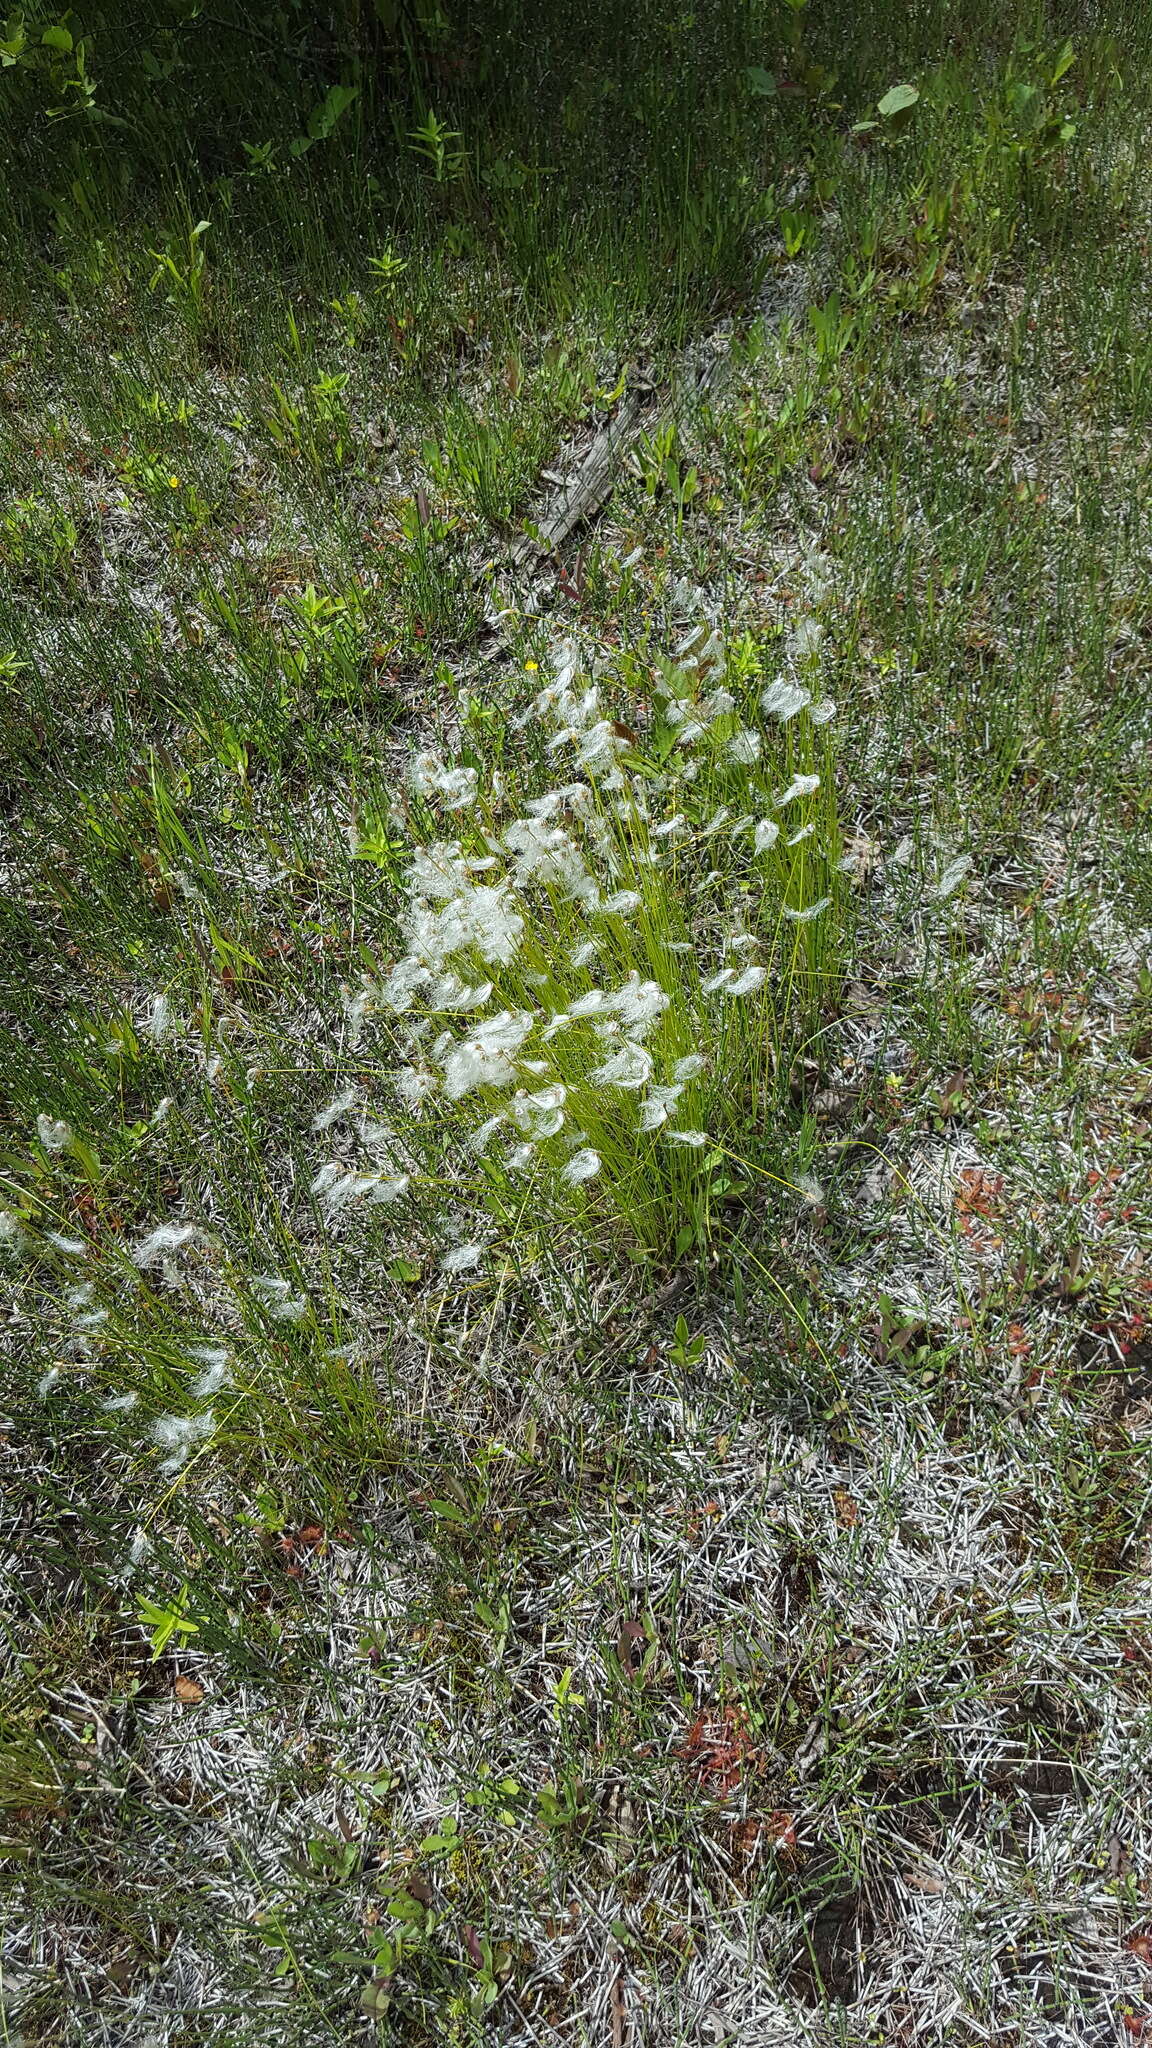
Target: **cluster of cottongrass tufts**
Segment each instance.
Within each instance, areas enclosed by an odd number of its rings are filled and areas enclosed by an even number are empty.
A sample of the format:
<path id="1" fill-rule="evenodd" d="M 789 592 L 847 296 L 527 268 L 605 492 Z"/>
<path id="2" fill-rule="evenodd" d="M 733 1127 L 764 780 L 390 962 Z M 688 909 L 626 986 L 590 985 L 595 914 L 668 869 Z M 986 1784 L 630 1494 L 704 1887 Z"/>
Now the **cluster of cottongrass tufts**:
<path id="1" fill-rule="evenodd" d="M 327 1227 L 340 1230 L 351 1214 L 387 1209 L 391 1253 L 436 1258 L 444 1281 L 465 1285 L 514 1243 L 549 1231 L 552 1245 L 676 1255 L 709 1238 L 724 1191 L 757 1167 L 806 1189 L 791 1152 L 781 1078 L 799 1038 L 818 1019 L 834 967 L 841 862 L 830 763 L 831 702 L 819 691 L 819 631 L 810 621 L 786 646 L 781 671 L 770 676 L 750 638 L 726 649 L 712 632 L 659 663 L 642 705 L 618 677 L 593 678 L 568 648 L 526 712 L 507 722 L 464 703 L 458 759 L 420 751 L 387 818 L 356 830 L 356 851 L 385 869 L 395 938 L 390 961 L 344 1000 L 345 1071 L 333 1096 L 314 1116 L 312 1198 Z M 161 1476 L 174 1479 L 203 1456 L 218 1429 L 216 1402 L 228 1391 L 229 1413 L 244 1407 L 247 1367 L 233 1368 L 234 1324 L 263 1350 L 269 1329 L 313 1320 L 304 1275 L 242 1271 L 202 1222 L 170 1218 L 111 1248 L 97 1271 L 87 1238 L 48 1228 L 32 1200 L 0 1211 L 0 1250 L 18 1257 L 42 1247 L 64 1261 L 69 1329 L 61 1358 L 83 1374 L 102 1360 L 103 1414 L 140 1419 L 137 1389 L 107 1383 L 110 1361 L 138 1358 L 140 1296 L 162 1286 L 178 1300 L 181 1324 L 202 1313 L 194 1272 L 225 1274 L 229 1329 L 190 1342 L 186 1326 L 157 1352 L 165 1408 L 146 1423 Z M 88 1171 L 94 1157 L 67 1121 L 41 1113 L 35 1135 L 44 1166 L 72 1153 Z M 39 1382 L 41 1399 L 56 1398 L 65 1381 L 59 1362 Z M 475 734 L 501 740 L 494 761 Z"/>
<path id="2" fill-rule="evenodd" d="M 648 712 L 633 725 L 616 716 L 571 646 L 514 730 L 524 767 L 420 753 L 410 762 L 407 791 L 389 816 L 389 862 L 402 890 L 396 917 L 402 948 L 387 972 L 346 998 L 348 1033 L 363 1067 L 366 1032 L 388 1042 L 378 1070 L 389 1104 L 358 1124 L 368 1159 L 360 1166 L 325 1160 L 311 1190 L 329 1216 L 355 1202 L 406 1203 L 431 1182 L 451 1181 L 457 1202 L 508 1220 L 564 1209 L 625 1233 L 638 1248 L 666 1250 L 708 1236 L 718 1162 L 757 1148 L 772 1117 L 778 1050 L 786 1034 L 814 1015 L 831 971 L 840 850 L 829 761 L 832 702 L 819 694 L 820 628 L 810 620 L 793 636 L 783 671 L 768 680 L 751 638 L 726 651 L 714 632 L 686 660 L 661 662 Z M 318 1131 L 348 1120 L 358 1096 L 347 1088 L 314 1119 Z M 463 1243 L 445 1254 L 446 1271 L 463 1272 L 481 1261 L 483 1244 Z M 379 835 L 357 835 L 357 851 L 379 860 Z"/>

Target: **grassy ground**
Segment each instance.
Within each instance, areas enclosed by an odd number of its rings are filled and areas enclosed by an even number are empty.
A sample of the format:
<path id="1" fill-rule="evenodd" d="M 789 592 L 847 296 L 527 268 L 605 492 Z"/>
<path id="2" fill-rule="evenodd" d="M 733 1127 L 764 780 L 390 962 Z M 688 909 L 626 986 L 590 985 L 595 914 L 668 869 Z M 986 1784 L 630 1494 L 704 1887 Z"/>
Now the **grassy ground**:
<path id="1" fill-rule="evenodd" d="M 53 198 L 9 219 L 0 697 L 3 762 L 3 1697 L 0 1706 L 3 2039 L 32 2044 L 465 2043 L 551 2044 L 1110 2043 L 1152 2035 L 1152 1605 L 1149 1601 L 1152 945 L 1149 845 L 1152 373 L 1145 59 L 1121 23 L 1097 22 L 1064 70 L 1059 21 L 1029 45 L 975 13 L 945 60 L 939 26 L 866 17 L 835 81 L 830 25 L 738 15 L 724 43 L 736 113 L 709 113 L 699 173 L 673 136 L 653 166 L 609 154 L 623 70 L 581 73 L 542 143 L 584 134 L 580 169 L 529 152 L 527 107 L 473 134 L 449 44 L 430 58 L 444 115 L 388 169 L 362 113 L 292 154 L 309 112 L 250 101 L 247 156 L 190 128 L 186 208 L 151 182 L 32 125 L 9 145 Z M 774 929 L 758 1029 L 708 1022 L 710 1152 L 645 1150 L 633 1177 L 579 1187 L 478 1165 L 456 1126 L 402 1113 L 393 1077 L 413 1048 L 382 992 L 403 948 L 408 845 L 477 831 L 412 792 L 410 761 L 429 748 L 524 798 L 556 775 L 530 707 L 563 670 L 597 679 L 630 786 L 684 805 L 693 944 L 754 927 L 763 874 L 704 843 L 707 775 L 676 781 L 661 683 L 690 695 L 779 678 L 829 703 L 819 843 L 839 859 L 822 922 Z M 530 547 L 601 428 L 627 419 L 608 500 L 552 553 Z M 696 78 L 668 23 L 636 93 Z M 787 781 L 809 712 L 765 727 L 765 761 Z M 916 78 L 919 101 L 881 115 L 884 88 Z M 620 207 L 638 163 L 651 205 Z"/>

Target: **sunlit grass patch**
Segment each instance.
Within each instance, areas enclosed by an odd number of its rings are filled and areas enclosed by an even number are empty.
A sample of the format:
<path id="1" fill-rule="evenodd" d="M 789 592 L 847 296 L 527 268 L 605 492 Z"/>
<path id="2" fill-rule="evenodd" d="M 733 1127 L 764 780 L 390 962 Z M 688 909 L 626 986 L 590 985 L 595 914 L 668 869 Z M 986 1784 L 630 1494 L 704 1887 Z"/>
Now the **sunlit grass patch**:
<path id="1" fill-rule="evenodd" d="M 1147 1136 L 1147 277 L 1137 43 L 1025 35 L 973 5 L 941 64 L 938 25 L 876 2 L 846 36 L 807 9 L 635 24 L 635 105 L 583 49 L 563 107 L 548 100 L 548 9 L 508 77 L 541 104 L 488 133 L 503 30 L 424 52 L 420 104 L 382 13 L 391 96 L 344 98 L 327 30 L 226 122 L 212 115 L 211 79 L 243 97 L 244 63 L 196 73 L 199 170 L 119 184 L 126 131 L 72 117 L 18 138 L 36 224 L 18 241 L 3 354 L 10 495 L 0 521 L 0 750 L 3 754 L 0 1631 L 14 1671 L 0 1724 L 0 1842 L 15 1871 L 0 1953 L 3 2023 L 43 2042 L 546 2042 L 1103 2041 L 1143 2010 L 1149 1694 Z M 618 465 L 554 549 L 542 533 L 610 429 Z M 150 42 L 151 110 L 176 95 L 193 22 Z M 5 71 L 34 122 L 64 43 Z M 89 54 L 114 95 L 121 28 L 109 22 Z"/>

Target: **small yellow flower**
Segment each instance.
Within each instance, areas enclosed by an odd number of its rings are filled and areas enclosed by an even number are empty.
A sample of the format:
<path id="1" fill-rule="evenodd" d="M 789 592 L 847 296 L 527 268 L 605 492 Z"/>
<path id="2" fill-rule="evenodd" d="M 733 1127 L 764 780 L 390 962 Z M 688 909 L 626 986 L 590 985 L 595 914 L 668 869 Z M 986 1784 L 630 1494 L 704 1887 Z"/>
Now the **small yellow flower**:
<path id="1" fill-rule="evenodd" d="M 179 488 L 180 484 L 180 479 L 174 475 L 170 475 L 167 480 L 171 488 Z"/>
<path id="2" fill-rule="evenodd" d="M 529 659 L 525 664 L 526 671 L 530 672 L 534 672 L 538 670 L 538 663 L 534 660 Z"/>

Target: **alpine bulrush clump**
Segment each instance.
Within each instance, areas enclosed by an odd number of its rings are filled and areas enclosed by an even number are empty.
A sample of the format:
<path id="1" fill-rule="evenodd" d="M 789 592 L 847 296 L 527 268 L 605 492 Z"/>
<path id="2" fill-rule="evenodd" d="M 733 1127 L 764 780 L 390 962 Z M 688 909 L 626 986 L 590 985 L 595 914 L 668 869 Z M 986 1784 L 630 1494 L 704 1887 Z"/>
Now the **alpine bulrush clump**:
<path id="1" fill-rule="evenodd" d="M 570 647 L 516 726 L 525 757 L 552 767 L 551 785 L 531 794 L 529 771 L 446 762 L 433 750 L 417 754 L 391 824 L 409 838 L 397 922 L 403 946 L 388 972 L 347 999 L 352 1040 L 383 1029 L 401 1056 L 381 1062 L 388 1121 L 360 1127 L 374 1154 L 370 1171 L 325 1160 L 312 1187 L 328 1216 L 356 1201 L 398 1203 L 430 1173 L 454 1172 L 457 1194 L 504 1195 L 508 1214 L 523 1213 L 526 1176 L 534 1199 L 589 1205 L 643 1246 L 664 1248 L 707 1233 L 716 1167 L 726 1150 L 757 1150 L 756 1123 L 770 1119 L 778 1046 L 798 1015 L 810 1017 L 831 965 L 829 941 L 840 854 L 829 764 L 828 727 L 835 707 L 818 693 L 819 627 L 808 621 L 794 637 L 788 671 L 766 682 L 750 638 L 724 655 L 717 635 L 686 665 L 663 661 L 642 731 L 616 717 Z M 345 1093 L 314 1119 L 318 1132 L 339 1121 L 351 1104 Z"/>

